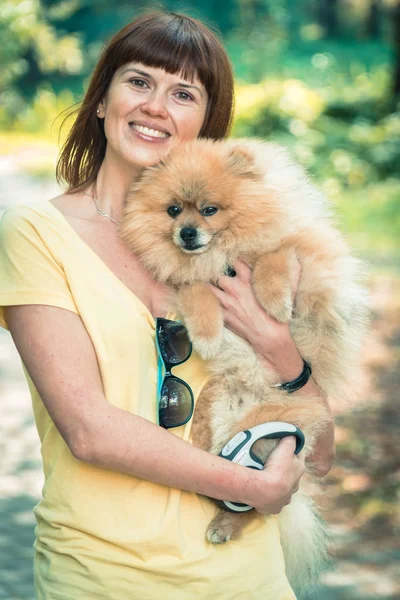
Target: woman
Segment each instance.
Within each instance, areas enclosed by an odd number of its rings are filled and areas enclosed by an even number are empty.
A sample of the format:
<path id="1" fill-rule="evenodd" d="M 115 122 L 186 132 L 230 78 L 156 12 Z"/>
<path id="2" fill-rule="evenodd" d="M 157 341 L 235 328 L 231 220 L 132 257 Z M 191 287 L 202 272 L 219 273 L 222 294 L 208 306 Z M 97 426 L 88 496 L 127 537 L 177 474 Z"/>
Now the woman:
<path id="1" fill-rule="evenodd" d="M 68 191 L 48 202 L 15 207 L 6 212 L 1 222 L 0 279 L 1 324 L 10 330 L 25 367 L 41 442 L 46 480 L 41 501 L 36 508 L 35 581 L 39 599 L 152 599 L 164 596 L 175 600 L 197 598 L 227 600 L 240 597 L 288 600 L 295 598 L 285 576 L 275 516 L 290 499 L 304 470 L 303 458 L 294 455 L 294 438 L 283 439 L 262 472 L 255 472 L 193 447 L 189 442 L 191 422 L 168 432 L 157 425 L 157 358 L 154 340 L 155 316 L 167 316 L 169 290 L 155 282 L 119 241 L 117 231 L 129 187 L 144 167 L 155 164 L 181 141 L 203 136 L 217 139 L 227 136 L 232 118 L 233 78 L 227 55 L 213 34 L 198 21 L 176 14 L 151 13 L 126 26 L 111 41 L 101 57 L 80 110 L 60 158 L 57 174 L 68 183 Z M 224 303 L 226 325 L 250 341 L 284 382 L 297 378 L 303 364 L 286 327 L 269 319 L 253 296 L 247 266 L 238 262 L 236 278 L 221 277 L 216 292 Z M 205 540 L 206 527 L 218 509 L 202 495 L 254 505 L 261 515 L 238 540 L 215 547 Z M 197 398 L 207 376 L 199 357 L 193 356 L 175 372 L 190 384 Z M 319 475 L 328 472 L 333 456 L 332 430 L 320 442 L 314 461 Z M 315 384 L 311 381 L 297 393 L 318 394 Z"/>

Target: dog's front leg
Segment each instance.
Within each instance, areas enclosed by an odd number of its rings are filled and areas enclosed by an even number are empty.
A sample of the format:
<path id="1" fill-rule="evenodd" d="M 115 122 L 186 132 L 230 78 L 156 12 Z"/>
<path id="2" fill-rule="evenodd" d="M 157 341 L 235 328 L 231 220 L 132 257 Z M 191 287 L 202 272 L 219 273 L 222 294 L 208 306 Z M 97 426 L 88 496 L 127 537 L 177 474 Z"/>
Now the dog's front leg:
<path id="1" fill-rule="evenodd" d="M 223 337 L 223 314 L 221 305 L 207 283 L 202 282 L 198 282 L 191 285 L 181 288 L 178 293 L 178 309 L 188 330 L 190 338 L 196 351 L 204 360 L 213 359 L 220 349 Z"/>
<path id="2" fill-rule="evenodd" d="M 292 315 L 293 305 L 292 291 L 293 283 L 296 273 L 296 255 L 294 249 L 290 248 L 283 248 L 275 252 L 265 254 L 260 257 L 255 264 L 253 270 L 253 287 L 258 300 L 268 314 L 281 322 L 289 322 Z"/>

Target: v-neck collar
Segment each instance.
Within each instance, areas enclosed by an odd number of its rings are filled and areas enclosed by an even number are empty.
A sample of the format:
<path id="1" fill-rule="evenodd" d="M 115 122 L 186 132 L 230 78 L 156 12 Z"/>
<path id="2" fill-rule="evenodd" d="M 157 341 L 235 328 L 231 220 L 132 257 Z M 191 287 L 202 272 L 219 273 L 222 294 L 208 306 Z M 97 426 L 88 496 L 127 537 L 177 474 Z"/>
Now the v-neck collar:
<path id="1" fill-rule="evenodd" d="M 109 273 L 118 283 L 140 306 L 147 315 L 151 322 L 154 330 L 155 328 L 156 317 L 151 312 L 149 308 L 144 303 L 129 287 L 125 285 L 105 262 L 101 258 L 85 240 L 83 239 L 69 222 L 61 211 L 50 201 L 46 201 L 47 204 L 51 209 L 63 223 L 72 233 L 77 239 L 97 261 L 101 264 L 105 271 Z M 173 318 L 175 315 L 169 311 L 166 316 L 166 318 Z M 160 317 L 164 315 L 156 315 Z"/>

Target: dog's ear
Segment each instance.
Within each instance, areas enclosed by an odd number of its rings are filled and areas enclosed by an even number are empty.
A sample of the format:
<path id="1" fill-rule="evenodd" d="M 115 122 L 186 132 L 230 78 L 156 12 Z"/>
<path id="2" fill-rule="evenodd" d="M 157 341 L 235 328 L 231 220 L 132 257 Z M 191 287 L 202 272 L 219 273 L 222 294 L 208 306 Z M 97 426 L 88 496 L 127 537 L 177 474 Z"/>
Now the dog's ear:
<path id="1" fill-rule="evenodd" d="M 254 158 L 247 148 L 243 146 L 237 146 L 230 150 L 227 157 L 227 164 L 229 169 L 237 176 L 252 179 L 260 179 L 262 175 L 255 163 Z"/>

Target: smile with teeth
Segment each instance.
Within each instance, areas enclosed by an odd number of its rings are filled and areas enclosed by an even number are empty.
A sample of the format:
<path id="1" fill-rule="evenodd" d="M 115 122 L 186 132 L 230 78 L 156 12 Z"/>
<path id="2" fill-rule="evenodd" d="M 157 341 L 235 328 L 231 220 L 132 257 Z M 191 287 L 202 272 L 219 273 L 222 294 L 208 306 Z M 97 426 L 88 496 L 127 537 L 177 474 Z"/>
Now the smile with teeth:
<path id="1" fill-rule="evenodd" d="M 165 138 L 169 137 L 169 134 L 155 129 L 151 129 L 147 127 L 135 124 L 136 123 L 130 123 L 130 126 L 134 129 L 140 133 L 147 135 L 145 136 L 160 138 Z"/>

